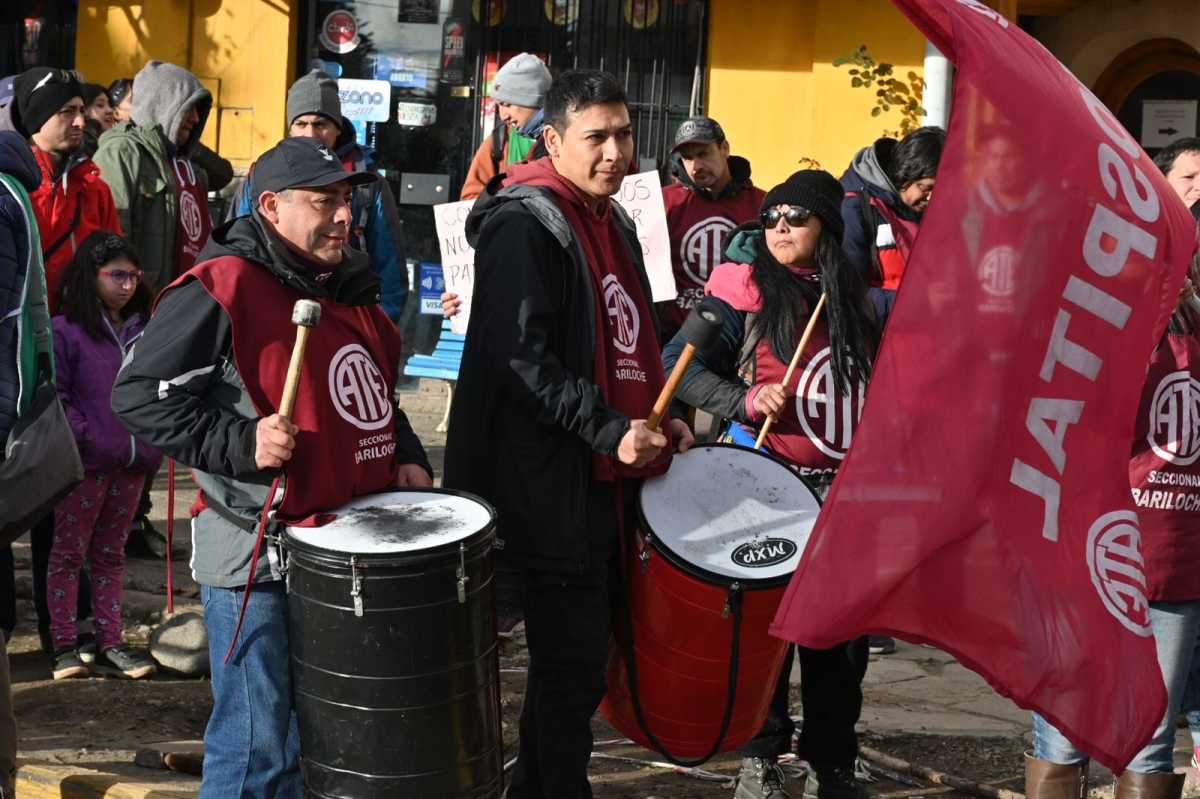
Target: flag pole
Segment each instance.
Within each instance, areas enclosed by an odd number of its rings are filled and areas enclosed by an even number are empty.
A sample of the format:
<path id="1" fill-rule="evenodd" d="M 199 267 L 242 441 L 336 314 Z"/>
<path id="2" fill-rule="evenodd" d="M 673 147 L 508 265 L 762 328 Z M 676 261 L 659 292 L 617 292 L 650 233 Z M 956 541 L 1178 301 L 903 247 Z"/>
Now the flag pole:
<path id="1" fill-rule="evenodd" d="M 822 292 L 785 373 L 782 383 L 785 387 L 789 384 L 798 365 L 802 353 L 806 347 L 815 327 L 818 318 L 826 302 L 826 294 Z M 766 436 L 776 419 L 776 415 L 772 412 L 767 418 L 755 442 L 754 449 L 757 450 L 761 448 Z"/>

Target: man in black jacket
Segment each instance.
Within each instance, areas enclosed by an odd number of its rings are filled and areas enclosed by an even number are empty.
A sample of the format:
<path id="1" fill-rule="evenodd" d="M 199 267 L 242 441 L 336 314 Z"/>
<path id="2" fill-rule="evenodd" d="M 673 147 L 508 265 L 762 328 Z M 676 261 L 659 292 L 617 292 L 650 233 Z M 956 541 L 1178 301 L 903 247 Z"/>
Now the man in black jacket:
<path id="1" fill-rule="evenodd" d="M 251 574 L 255 524 L 274 476 L 287 464 L 274 512 L 281 519 L 296 519 L 344 505 L 356 495 L 432 484 L 432 469 L 406 417 L 392 402 L 400 344 L 396 329 L 379 307 L 379 282 L 365 255 L 346 247 L 353 187 L 376 178 L 368 172 L 348 172 L 325 146 L 313 139 L 289 138 L 258 159 L 256 211 L 216 229 L 194 267 L 165 291 L 140 341 L 119 374 L 112 396 L 113 408 L 131 432 L 190 467 L 203 493 L 193 520 L 193 576 L 201 586 L 209 641 L 214 707 L 205 736 L 203 799 L 294 797 L 302 794 L 298 762 L 298 737 L 290 680 L 287 597 L 275 559 L 263 556 Z M 296 330 L 289 320 L 295 300 L 314 299 L 322 305 L 321 324 L 310 339 L 291 420 L 275 412 Z M 252 577 L 254 584 L 233 658 L 223 662 L 234 638 L 243 591 Z"/>
<path id="2" fill-rule="evenodd" d="M 664 381 L 648 283 L 634 226 L 613 200 L 633 158 L 632 132 L 624 91 L 611 74 L 574 69 L 564 73 L 550 87 L 545 104 L 547 157 L 511 167 L 507 175 L 493 179 L 475 205 L 466 227 L 476 249 L 476 285 L 446 450 L 446 486 L 475 491 L 498 507 L 505 558 L 519 568 L 531 663 L 520 725 L 520 753 L 508 792 L 510 799 L 591 797 L 586 774 L 592 743 L 590 720 L 605 693 L 605 668 L 612 610 L 610 577 L 623 516 L 641 475 L 665 472 L 670 436 L 681 451 L 692 443 L 687 427 L 677 419 L 663 424 L 667 436 L 647 428 L 644 419 Z"/>

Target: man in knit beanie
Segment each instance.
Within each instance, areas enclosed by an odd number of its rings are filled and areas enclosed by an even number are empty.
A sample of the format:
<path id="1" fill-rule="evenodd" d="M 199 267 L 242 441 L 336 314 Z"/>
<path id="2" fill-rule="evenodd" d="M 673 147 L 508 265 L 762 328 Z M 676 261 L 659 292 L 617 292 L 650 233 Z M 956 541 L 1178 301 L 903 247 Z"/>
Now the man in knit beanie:
<path id="1" fill-rule="evenodd" d="M 529 53 L 520 53 L 505 63 L 498 71 L 492 83 L 491 93 L 497 104 L 497 116 L 491 137 L 482 143 L 471 163 L 462 188 L 461 200 L 473 199 L 478 196 L 491 178 L 511 165 L 542 154 L 537 147 L 544 124 L 542 110 L 545 95 L 552 81 L 550 72 L 538 57 Z"/>
<path id="2" fill-rule="evenodd" d="M 408 278 L 403 233 L 393 193 L 386 180 L 380 179 L 355 188 L 352 202 L 352 222 L 348 244 L 351 248 L 367 253 L 373 270 L 380 279 L 380 305 L 392 321 L 399 324 L 408 293 Z M 290 137 L 305 137 L 317 139 L 336 154 L 347 171 L 371 171 L 372 153 L 357 144 L 352 124 L 342 116 L 339 91 L 336 81 L 323 71 L 314 69 L 295 82 L 288 91 L 286 105 Z M 253 183 L 254 166 L 237 192 L 228 212 L 226 222 L 254 213 L 257 194 Z"/>

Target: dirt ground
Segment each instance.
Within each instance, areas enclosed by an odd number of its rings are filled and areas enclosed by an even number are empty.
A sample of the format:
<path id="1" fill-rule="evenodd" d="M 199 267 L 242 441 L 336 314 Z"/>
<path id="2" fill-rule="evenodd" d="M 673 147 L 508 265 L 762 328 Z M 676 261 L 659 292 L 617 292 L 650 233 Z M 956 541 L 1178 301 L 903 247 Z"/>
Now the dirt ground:
<path id="1" fill-rule="evenodd" d="M 132 682 L 97 678 L 52 682 L 49 660 L 39 649 L 31 593 L 28 545 L 22 541 L 13 548 L 17 564 L 19 628 L 10 646 L 15 707 L 19 725 L 21 757 L 28 762 L 87 766 L 107 773 L 184 788 L 197 786 L 196 780 L 132 765 L 136 748 L 153 742 L 200 739 L 212 703 L 207 680 L 185 680 L 161 675 L 150 681 Z M 705 765 L 703 775 L 687 775 L 647 764 L 661 758 L 626 742 L 598 716 L 593 723 L 597 744 L 590 771 L 597 799 L 728 799 L 739 762 L 734 755 L 722 756 Z M 864 730 L 863 744 L 895 757 L 1020 791 L 1021 753 L 1026 745 L 1020 735 L 935 735 L 890 731 Z M 127 638 L 136 645 L 145 645 L 152 625 L 161 621 L 165 602 L 165 575 L 162 560 L 129 559 L 125 578 Z M 526 657 L 522 636 L 503 644 L 501 666 L 504 735 L 508 759 L 515 755 L 517 722 L 525 678 Z M 442 389 L 435 384 L 401 399 L 440 473 L 442 437 L 432 431 L 442 411 Z M 873 795 L 894 798 L 947 793 L 920 781 L 887 778 L 875 769 L 876 781 L 869 784 Z M 182 534 L 175 565 L 177 610 L 198 610 L 198 589 L 188 576 L 186 534 Z M 903 712 L 907 701 L 885 690 L 868 687 L 865 712 Z M 160 475 L 155 492 L 157 523 L 163 524 L 165 478 Z M 177 499 L 178 530 L 186 531 L 186 507 L 191 493 Z M 915 715 L 909 730 L 918 731 L 930 726 Z M 784 766 L 797 780 L 802 772 L 798 763 Z M 794 708 L 799 708 L 798 687 L 794 686 Z"/>

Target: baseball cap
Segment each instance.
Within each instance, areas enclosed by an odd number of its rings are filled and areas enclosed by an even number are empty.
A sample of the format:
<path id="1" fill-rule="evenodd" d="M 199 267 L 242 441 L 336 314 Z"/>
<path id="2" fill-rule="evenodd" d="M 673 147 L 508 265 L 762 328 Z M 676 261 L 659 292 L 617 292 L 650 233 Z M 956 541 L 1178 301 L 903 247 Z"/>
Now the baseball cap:
<path id="1" fill-rule="evenodd" d="M 283 140 L 262 155 L 255 164 L 252 178 L 255 191 L 259 194 L 266 191 L 277 192 L 297 188 L 321 188 L 342 181 L 348 181 L 353 187 L 377 180 L 376 174 L 363 171 L 350 172 L 345 170 L 337 156 L 318 140 L 306 137 L 291 137 Z"/>
<path id="2" fill-rule="evenodd" d="M 676 132 L 672 153 L 684 144 L 693 143 L 719 143 L 725 140 L 725 133 L 719 124 L 711 118 L 705 116 L 691 118 L 682 122 Z"/>

